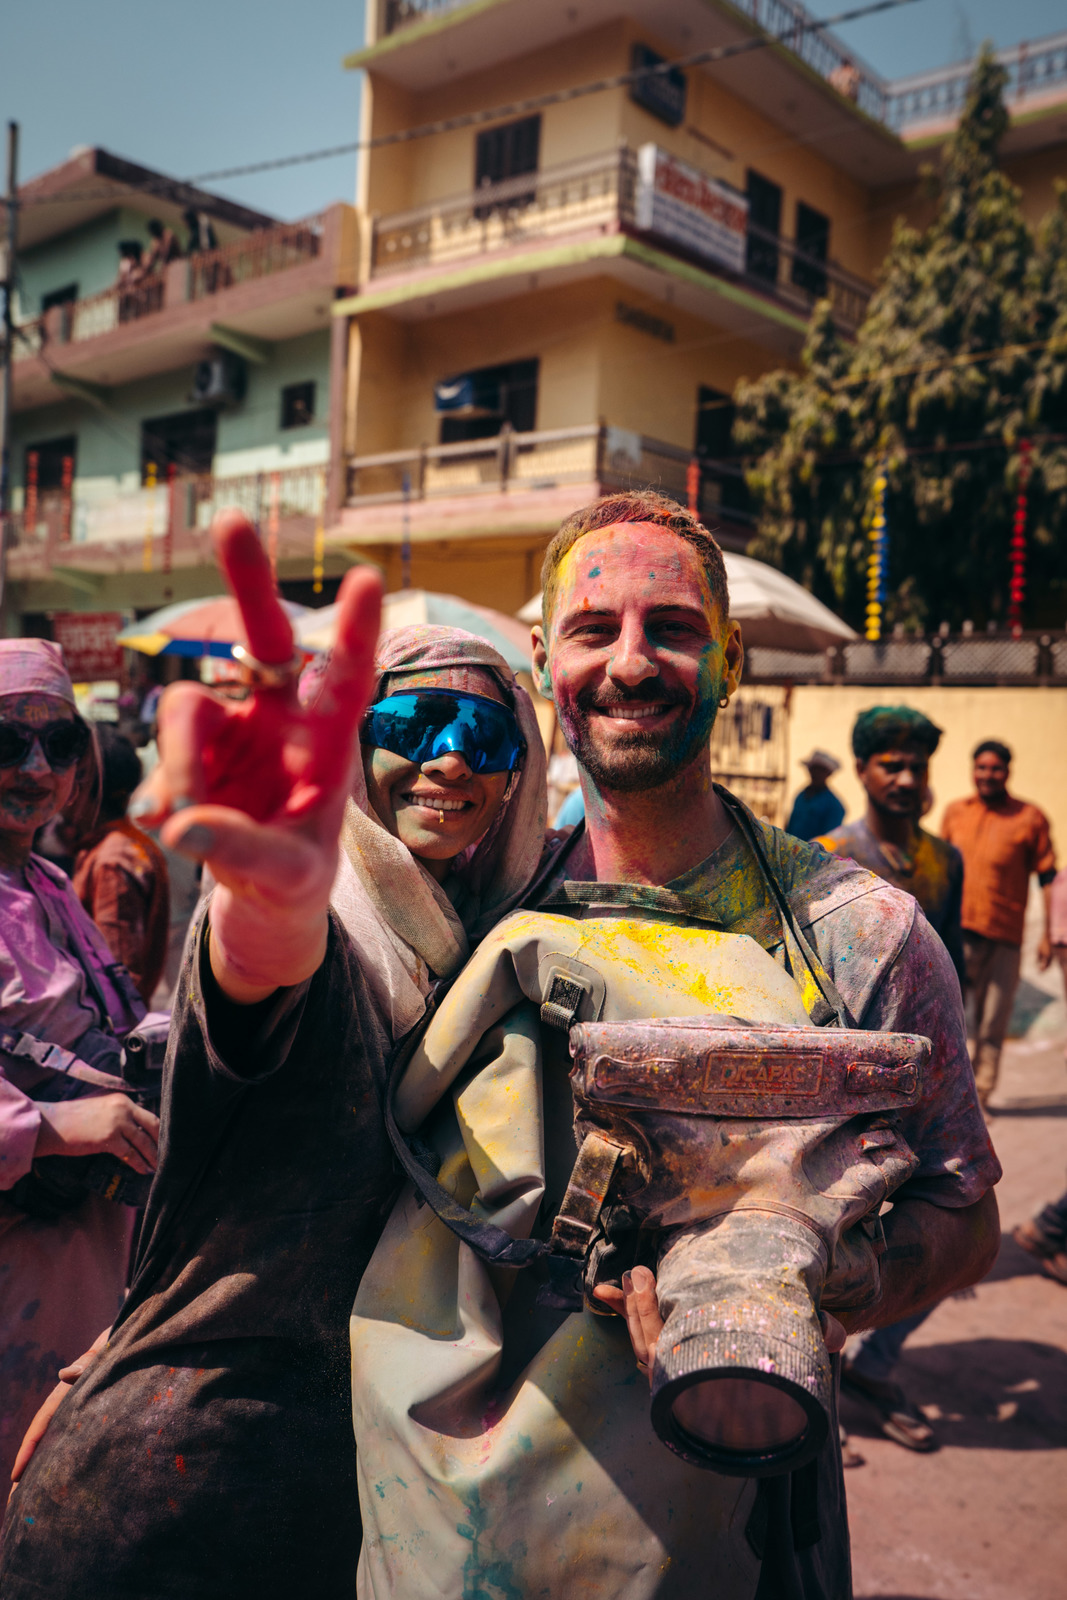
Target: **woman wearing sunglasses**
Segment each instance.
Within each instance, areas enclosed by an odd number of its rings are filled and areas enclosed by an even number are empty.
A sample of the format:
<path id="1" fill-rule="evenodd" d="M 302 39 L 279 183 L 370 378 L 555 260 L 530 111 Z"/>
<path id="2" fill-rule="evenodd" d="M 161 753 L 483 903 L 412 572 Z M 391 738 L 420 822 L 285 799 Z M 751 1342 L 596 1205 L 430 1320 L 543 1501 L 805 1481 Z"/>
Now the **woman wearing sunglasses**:
<path id="1" fill-rule="evenodd" d="M 94 1600 L 120 1595 L 231 1600 L 351 1600 L 361 1537 L 349 1392 L 348 1319 L 357 1286 L 390 1209 L 398 1182 L 381 1110 L 390 1043 L 420 1017 L 433 982 L 458 970 L 471 947 L 520 896 L 539 865 L 545 826 L 545 759 L 532 707 L 501 657 L 480 639 L 428 626 L 376 636 L 378 597 L 366 571 L 345 578 L 337 649 L 296 691 L 291 637 L 254 530 L 234 513 L 215 532 L 220 558 L 244 611 L 255 691 L 246 702 L 224 704 L 193 684 L 167 692 L 161 707 L 161 760 L 149 792 L 167 842 L 205 861 L 218 885 L 193 925 L 173 1019 L 159 1169 L 146 1212 L 130 1293 L 104 1349 L 87 1363 L 23 1473 L 7 1512 L 0 1574 L 4 1600 L 39 1594 Z"/>
<path id="2" fill-rule="evenodd" d="M 112 1076 L 118 1069 L 120 1039 L 143 1017 L 145 1008 L 60 870 L 32 852 L 36 831 L 61 813 L 93 810 L 100 790 L 91 730 L 76 713 L 73 692 L 58 646 L 39 640 L 0 640 L 0 1370 L 0 1464 L 7 1477 L 23 1434 L 65 1359 L 79 1352 L 118 1311 L 125 1282 L 134 1211 L 91 1193 L 60 1209 L 39 1190 L 33 1164 L 44 1157 L 72 1158 L 107 1152 L 141 1175 L 156 1167 L 158 1120 L 121 1093 L 103 1091 L 71 1076 L 66 1055 L 59 1070 L 47 1064 L 50 1046 Z"/>

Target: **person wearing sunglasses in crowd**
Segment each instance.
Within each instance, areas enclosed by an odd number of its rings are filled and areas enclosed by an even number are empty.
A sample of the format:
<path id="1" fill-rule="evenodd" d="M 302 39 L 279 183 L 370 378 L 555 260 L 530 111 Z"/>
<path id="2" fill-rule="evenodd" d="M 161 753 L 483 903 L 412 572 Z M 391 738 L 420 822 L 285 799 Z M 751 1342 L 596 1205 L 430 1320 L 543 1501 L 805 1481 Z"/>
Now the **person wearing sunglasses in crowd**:
<path id="1" fill-rule="evenodd" d="M 241 515 L 226 512 L 215 525 L 220 561 L 244 611 L 255 692 L 243 704 L 186 683 L 163 696 L 160 764 L 150 781 L 151 817 L 164 820 L 163 841 L 206 862 L 217 885 L 193 925 L 175 1011 L 164 1096 L 161 1157 L 125 1306 L 103 1348 L 80 1363 L 80 1382 L 54 1395 L 28 1435 L 4 1529 L 0 1584 L 5 1600 L 42 1594 L 100 1600 L 122 1594 L 225 1600 L 341 1600 L 354 1594 L 360 1529 L 349 1391 L 348 1319 L 353 1298 L 398 1186 L 381 1110 L 390 1044 L 420 1017 L 434 982 L 459 970 L 472 946 L 521 895 L 540 864 L 545 824 L 545 760 L 532 705 L 497 652 L 466 633 L 435 627 L 395 630 L 375 644 L 380 589 L 366 568 L 346 577 L 337 644 L 330 659 L 296 686 L 292 639 L 255 532 Z"/>
<path id="2" fill-rule="evenodd" d="M 32 851 L 36 832 L 62 813 L 90 821 L 99 797 L 99 775 L 91 730 L 76 712 L 72 687 L 58 645 L 42 640 L 0 640 L 0 1372 L 0 1462 L 9 1474 L 23 1434 L 66 1360 L 80 1351 L 119 1310 L 125 1283 L 135 1211 L 88 1191 L 59 1206 L 41 1187 L 39 1163 L 49 1156 L 71 1160 L 107 1152 L 137 1174 L 149 1174 L 156 1165 L 158 1120 L 126 1095 L 78 1077 L 82 1070 L 116 1075 L 121 1039 L 146 1013 L 140 997 L 74 894 L 66 874 Z"/>

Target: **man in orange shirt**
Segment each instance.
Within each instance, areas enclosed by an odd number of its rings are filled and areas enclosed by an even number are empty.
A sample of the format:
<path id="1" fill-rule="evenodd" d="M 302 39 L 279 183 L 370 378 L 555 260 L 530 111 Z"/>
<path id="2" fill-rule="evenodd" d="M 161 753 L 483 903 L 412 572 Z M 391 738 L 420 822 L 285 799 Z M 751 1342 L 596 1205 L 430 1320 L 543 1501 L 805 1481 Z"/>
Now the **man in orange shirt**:
<path id="1" fill-rule="evenodd" d="M 962 922 L 967 984 L 974 997 L 974 1067 L 979 1098 L 984 1107 L 996 1085 L 1001 1051 L 1019 978 L 1021 948 L 1030 875 L 1036 873 L 1044 894 L 1045 928 L 1038 949 L 1038 963 L 1044 970 L 1052 959 L 1050 930 L 1051 886 L 1056 871 L 1047 818 L 1036 806 L 1007 794 L 1012 751 L 1003 743 L 988 739 L 975 748 L 973 773 L 976 795 L 949 804 L 942 823 L 941 835 L 959 850 L 964 860 Z"/>

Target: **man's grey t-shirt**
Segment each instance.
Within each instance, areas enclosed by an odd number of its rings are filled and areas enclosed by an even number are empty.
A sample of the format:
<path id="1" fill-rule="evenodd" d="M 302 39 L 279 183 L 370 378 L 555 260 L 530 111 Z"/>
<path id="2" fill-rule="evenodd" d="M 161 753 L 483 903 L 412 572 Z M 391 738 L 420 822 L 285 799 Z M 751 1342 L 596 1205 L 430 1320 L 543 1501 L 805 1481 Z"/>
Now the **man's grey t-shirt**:
<path id="1" fill-rule="evenodd" d="M 872 873 L 752 817 L 770 866 L 795 916 L 846 1005 L 852 1027 L 929 1036 L 933 1047 L 920 1105 L 901 1115 L 902 1133 L 920 1161 L 917 1170 L 897 1194 L 949 1208 L 968 1207 L 997 1182 L 1001 1173 L 978 1103 L 969 1059 L 958 978 L 947 952 L 912 898 Z M 747 1532 L 765 1566 L 757 1598 L 787 1596 L 792 1600 L 848 1600 L 852 1592 L 844 1482 L 836 1425 L 814 1471 L 780 1480 L 765 1480 Z M 720 931 L 751 936 L 781 964 L 787 965 L 779 913 L 749 845 L 737 828 L 710 857 L 662 887 L 685 899 L 693 926 L 703 922 Z M 557 910 L 563 883 L 597 880 L 588 839 L 579 834 L 565 850 L 558 867 L 539 883 L 529 903 Z"/>

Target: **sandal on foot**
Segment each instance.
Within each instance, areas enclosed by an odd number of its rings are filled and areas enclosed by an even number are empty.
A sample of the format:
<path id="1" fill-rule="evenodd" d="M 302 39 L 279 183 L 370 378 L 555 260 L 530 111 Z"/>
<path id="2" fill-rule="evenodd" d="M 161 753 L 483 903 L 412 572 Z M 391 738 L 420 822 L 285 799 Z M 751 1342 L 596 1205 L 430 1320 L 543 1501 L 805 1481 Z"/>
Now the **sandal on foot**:
<path id="1" fill-rule="evenodd" d="M 1038 1259 L 1044 1260 L 1056 1256 L 1058 1248 L 1056 1242 L 1049 1238 L 1032 1218 L 1014 1228 L 1012 1234 L 1013 1239 L 1019 1246 Z"/>
<path id="2" fill-rule="evenodd" d="M 900 1386 L 894 1383 L 867 1378 L 847 1363 L 842 1363 L 842 1386 L 853 1395 L 871 1402 L 879 1415 L 882 1431 L 889 1439 L 903 1447 L 919 1453 L 929 1453 L 940 1449 L 940 1444 L 933 1429 L 923 1414 L 908 1400 Z"/>

